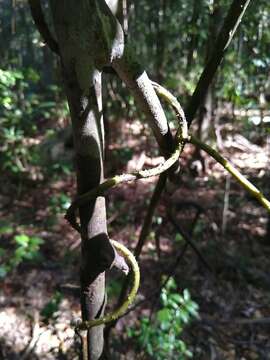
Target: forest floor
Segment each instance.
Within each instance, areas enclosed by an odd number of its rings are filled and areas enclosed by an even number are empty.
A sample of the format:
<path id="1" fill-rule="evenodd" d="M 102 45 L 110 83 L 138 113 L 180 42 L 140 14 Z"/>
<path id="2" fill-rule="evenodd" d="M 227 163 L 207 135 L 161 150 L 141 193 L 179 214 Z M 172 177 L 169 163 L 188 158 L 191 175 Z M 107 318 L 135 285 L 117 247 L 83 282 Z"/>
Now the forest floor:
<path id="1" fill-rule="evenodd" d="M 119 321 L 110 338 L 110 347 L 113 351 L 112 359 L 157 359 L 148 355 L 144 349 L 138 347 L 135 337 L 128 336 L 128 329 L 139 328 L 142 315 L 147 316 L 158 309 L 159 285 L 166 274 L 171 274 L 177 285 L 178 293 L 188 288 L 192 299 L 199 305 L 199 317 L 184 327 L 182 338 L 193 354 L 193 359 L 212 360 L 241 360 L 270 359 L 270 239 L 266 239 L 267 213 L 218 165 L 204 154 L 205 172 L 201 168 L 200 163 L 192 161 L 193 147 L 186 146 L 181 162 L 182 174 L 178 184 L 169 184 L 156 211 L 152 228 L 140 260 L 142 280 L 137 300 L 142 302 L 124 318 Z M 71 320 L 80 316 L 79 292 L 79 273 L 80 239 L 64 220 L 64 212 L 75 193 L 75 178 L 73 173 L 68 171 L 44 176 L 33 176 L 38 170 L 34 168 L 20 178 L 1 175 L 0 216 L 1 255 L 0 269 L 8 269 L 0 280 L 0 359 L 76 359 L 78 355 L 78 341 L 70 324 Z M 135 247 L 156 179 L 127 184 L 114 189 L 107 195 L 108 215 L 108 229 L 110 237 L 122 242 L 131 249 Z M 107 176 L 159 164 L 162 160 L 155 151 L 151 151 L 155 146 L 146 128 L 135 122 L 131 124 L 123 121 L 121 125 L 112 127 L 109 138 L 107 169 Z M 269 194 L 269 150 L 265 142 L 256 145 L 229 127 L 224 127 L 222 153 L 259 187 Z M 113 272 L 108 281 L 108 307 L 113 307 L 121 287 L 122 275 Z M 181 255 L 185 242 L 168 219 L 168 209 L 173 210 L 179 227 L 189 235 L 195 250 L 188 244 L 185 253 Z M 32 246 L 33 258 L 20 254 L 23 240 Z M 199 215 L 197 221 L 193 221 L 199 205 Z M 184 358 L 176 355 L 165 360 Z M 179 259 L 176 267 L 175 258 Z"/>

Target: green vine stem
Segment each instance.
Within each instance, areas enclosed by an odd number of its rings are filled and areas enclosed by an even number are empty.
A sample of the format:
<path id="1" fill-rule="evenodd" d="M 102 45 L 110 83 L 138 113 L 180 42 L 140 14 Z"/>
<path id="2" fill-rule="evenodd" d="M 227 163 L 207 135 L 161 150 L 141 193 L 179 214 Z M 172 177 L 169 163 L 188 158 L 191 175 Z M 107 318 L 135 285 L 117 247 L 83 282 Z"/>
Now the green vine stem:
<path id="1" fill-rule="evenodd" d="M 97 187 L 77 197 L 68 209 L 65 217 L 72 226 L 75 229 L 80 233 L 80 227 L 76 219 L 76 209 L 91 200 L 93 200 L 97 197 L 103 195 L 107 190 L 123 183 L 140 179 L 147 178 L 159 175 L 171 168 L 179 158 L 186 142 L 188 139 L 188 133 L 186 120 L 182 109 L 177 99 L 164 88 L 156 83 L 152 83 L 157 93 L 169 102 L 175 110 L 179 121 L 179 127 L 176 134 L 176 144 L 175 149 L 171 156 L 158 166 L 151 169 L 147 169 L 132 173 L 117 175 L 105 181 Z"/>
<path id="2" fill-rule="evenodd" d="M 156 167 L 151 169 L 143 170 L 137 172 L 117 175 L 105 181 L 97 187 L 88 192 L 81 195 L 76 198 L 68 209 L 65 217 L 72 226 L 75 229 L 79 232 L 81 231 L 76 219 L 76 211 L 78 207 L 83 205 L 89 201 L 94 199 L 99 196 L 103 195 L 106 191 L 123 183 L 146 178 L 152 177 L 160 174 L 168 170 L 178 159 L 180 155 L 183 144 L 179 142 L 173 154 L 164 162 Z"/>
<path id="3" fill-rule="evenodd" d="M 80 231 L 80 227 L 76 221 L 76 209 L 90 200 L 94 200 L 98 196 L 103 195 L 105 191 L 122 183 L 126 182 L 159 175 L 166 172 L 179 158 L 186 142 L 189 142 L 205 151 L 224 167 L 228 172 L 232 174 L 239 183 L 253 196 L 270 212 L 270 203 L 258 189 L 250 182 L 236 169 L 218 152 L 198 139 L 193 136 L 188 136 L 188 128 L 185 116 L 182 107 L 176 98 L 167 90 L 157 83 L 152 82 L 157 94 L 172 106 L 176 113 L 179 123 L 179 127 L 176 134 L 176 146 L 172 156 L 156 167 L 148 170 L 143 170 L 128 174 L 117 175 L 107 180 L 94 189 L 77 197 L 68 210 L 66 216 L 67 219 L 74 228 Z M 138 265 L 134 256 L 125 246 L 113 240 L 111 240 L 113 246 L 118 250 L 131 266 L 133 274 L 133 280 L 131 290 L 125 299 L 117 309 L 111 313 L 99 319 L 95 319 L 81 322 L 75 326 L 78 331 L 85 331 L 92 327 L 112 322 L 123 316 L 134 299 L 138 289 L 140 281 L 140 274 Z"/>
<path id="4" fill-rule="evenodd" d="M 234 166 L 217 151 L 208 145 L 204 143 L 192 135 L 187 137 L 189 142 L 205 151 L 211 156 L 227 170 L 240 184 L 244 188 L 254 197 L 255 197 L 262 206 L 270 212 L 270 203 L 268 199 L 264 196 L 262 192 L 258 189 L 237 170 Z M 168 90 L 164 89 L 160 84 L 152 83 L 159 95 L 160 95 L 173 107 L 176 113 L 180 119 L 184 119 L 183 111 L 178 101 Z M 184 129 L 183 132 L 186 136 L 187 130 Z M 186 124 L 186 121 L 183 122 Z"/>
<path id="5" fill-rule="evenodd" d="M 188 138 L 188 127 L 186 119 L 185 114 L 179 102 L 175 96 L 171 94 L 168 90 L 159 84 L 153 81 L 151 82 L 154 88 L 158 95 L 164 99 L 169 105 L 171 105 L 175 112 L 179 123 L 179 127 L 176 136 L 176 141 L 180 142 L 184 140 L 184 143 Z"/>
<path id="6" fill-rule="evenodd" d="M 258 189 L 238 171 L 233 165 L 218 152 L 214 149 L 208 145 L 202 142 L 194 136 L 189 136 L 189 142 L 198 147 L 206 152 L 225 168 L 241 185 L 243 187 L 254 197 L 258 200 L 261 205 L 270 212 L 270 202 L 265 197 L 259 189 Z"/>
<path id="7" fill-rule="evenodd" d="M 130 266 L 132 271 L 133 277 L 131 289 L 125 300 L 123 302 L 117 309 L 103 317 L 98 319 L 88 320 L 80 322 L 76 324 L 76 331 L 80 332 L 81 331 L 89 330 L 90 328 L 111 322 L 124 315 L 128 309 L 128 308 L 133 302 L 138 290 L 140 282 L 140 272 L 138 264 L 133 254 L 122 244 L 114 240 L 110 240 L 112 244 L 121 255 L 123 256 Z"/>

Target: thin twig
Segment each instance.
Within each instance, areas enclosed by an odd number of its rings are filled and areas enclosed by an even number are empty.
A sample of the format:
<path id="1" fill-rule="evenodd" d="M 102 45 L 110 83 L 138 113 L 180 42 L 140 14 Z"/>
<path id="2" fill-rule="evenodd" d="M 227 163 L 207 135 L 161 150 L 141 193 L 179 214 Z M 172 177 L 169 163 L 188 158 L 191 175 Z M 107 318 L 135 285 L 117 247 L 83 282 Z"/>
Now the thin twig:
<path id="1" fill-rule="evenodd" d="M 228 213 L 229 209 L 230 191 L 230 176 L 229 173 L 226 177 L 225 189 L 224 198 L 224 203 L 222 217 L 222 224 L 221 231 L 223 236 L 225 235 L 227 228 Z"/>
<path id="2" fill-rule="evenodd" d="M 181 228 L 173 216 L 171 212 L 172 211 L 168 211 L 168 217 L 169 219 L 176 229 L 183 237 L 187 244 L 191 247 L 198 257 L 199 259 L 208 270 L 209 271 L 212 273 L 213 273 L 213 269 L 212 268 L 208 263 L 196 246 L 190 238 L 188 234 Z"/>

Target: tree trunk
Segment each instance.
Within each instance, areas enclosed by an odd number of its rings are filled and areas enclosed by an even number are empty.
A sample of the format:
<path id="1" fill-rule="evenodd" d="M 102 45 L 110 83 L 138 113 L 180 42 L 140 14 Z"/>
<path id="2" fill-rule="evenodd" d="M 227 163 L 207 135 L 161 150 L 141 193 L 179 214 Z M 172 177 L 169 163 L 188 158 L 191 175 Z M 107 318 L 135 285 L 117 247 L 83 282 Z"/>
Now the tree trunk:
<path id="1" fill-rule="evenodd" d="M 206 91 L 211 83 L 215 75 L 219 65 L 222 61 L 226 51 L 233 37 L 250 2 L 250 0 L 233 0 L 223 24 L 219 32 L 214 45 L 213 46 L 213 51 L 202 73 L 198 82 L 195 90 L 185 110 L 185 112 L 189 128 L 193 120 L 198 109 L 198 105 L 200 105 L 203 100 L 205 96 Z"/>
<path id="2" fill-rule="evenodd" d="M 212 118 L 213 114 L 213 90 L 215 86 L 215 78 L 214 78 L 205 95 L 205 97 L 201 105 L 200 111 L 199 122 L 199 132 L 198 137 L 203 141 L 207 140 L 211 131 L 211 125 L 213 126 Z M 206 65 L 209 60 L 210 56 L 214 49 L 213 46 L 216 40 L 216 35 L 220 26 L 221 17 L 219 0 L 214 0 L 213 5 L 213 9 L 210 15 L 209 22 L 209 27 L 208 40 L 206 52 Z"/>
<path id="3" fill-rule="evenodd" d="M 163 110 L 152 85 L 146 73 L 134 58 L 130 47 L 125 46 L 123 29 L 112 13 L 117 13 L 117 8 L 114 1 L 81 0 L 74 5 L 74 0 L 50 0 L 51 7 L 58 44 L 54 41 L 46 28 L 39 8 L 35 6 L 35 1 L 31 0 L 32 12 L 36 17 L 36 22 L 44 36 L 60 56 L 63 75 L 72 121 L 76 157 L 78 194 L 84 194 L 99 185 L 103 180 L 104 138 L 101 93 L 101 70 L 105 67 L 112 66 L 131 91 L 136 99 L 141 109 L 145 114 L 163 154 L 168 157 L 174 150 L 174 142 Z M 104 311 L 105 303 L 105 284 L 104 271 L 113 265 L 117 266 L 118 258 L 107 236 L 105 202 L 102 196 L 79 208 L 81 225 L 80 229 L 82 241 L 81 278 L 81 296 L 82 316 L 83 320 L 89 320 L 101 317 Z M 103 344 L 103 326 L 96 326 L 81 334 L 84 359 L 94 360 L 102 358 Z"/>
<path id="4" fill-rule="evenodd" d="M 214 78 L 211 85 L 208 88 L 203 99 L 199 108 L 197 137 L 203 142 L 207 141 L 214 125 L 212 120 L 213 114 L 213 90 L 215 86 L 215 78 Z M 219 0 L 214 0 L 213 5 L 213 10 L 210 15 L 209 21 L 209 25 L 208 40 L 206 51 L 206 65 L 208 61 L 213 51 L 213 45 L 216 40 L 216 34 L 218 30 L 218 21 L 216 21 L 220 19 L 220 13 Z M 205 164 L 204 159 L 201 155 L 201 151 L 199 148 L 195 148 L 194 158 L 200 161 L 203 169 L 205 172 Z"/>
<path id="5" fill-rule="evenodd" d="M 62 70 L 67 97 L 71 115 L 74 140 L 78 194 L 82 194 L 94 188 L 103 181 L 104 139 L 103 119 L 102 112 L 101 73 L 97 68 L 97 61 L 98 50 L 94 45 L 96 41 L 94 28 L 97 22 L 96 13 L 96 5 L 94 1 L 82 0 L 74 4 L 73 0 L 60 1 L 56 0 L 50 0 L 51 9 L 60 52 Z M 83 321 L 97 318 L 103 315 L 105 304 L 105 278 L 104 271 L 112 264 L 114 257 L 114 252 L 107 235 L 105 198 L 100 196 L 96 200 L 80 207 L 81 239 L 81 267 L 80 271 L 81 289 L 81 305 Z M 84 358 L 88 348 L 88 359 L 95 360 L 101 358 L 103 350 L 103 325 L 91 328 L 83 337 Z"/>
<path id="6" fill-rule="evenodd" d="M 198 20 L 200 15 L 201 7 L 201 0 L 194 0 L 193 3 L 192 17 L 190 23 L 192 29 L 188 48 L 187 61 L 187 71 L 191 71 L 190 70 L 193 64 L 194 51 L 195 51 L 198 39 Z"/>
<path id="7" fill-rule="evenodd" d="M 167 1 L 165 0 L 159 0 L 158 8 L 156 11 L 156 66 L 156 75 L 157 81 L 158 83 L 162 83 L 164 78 L 165 52 L 166 42 L 166 32 L 165 34 L 166 28 L 166 21 Z"/>

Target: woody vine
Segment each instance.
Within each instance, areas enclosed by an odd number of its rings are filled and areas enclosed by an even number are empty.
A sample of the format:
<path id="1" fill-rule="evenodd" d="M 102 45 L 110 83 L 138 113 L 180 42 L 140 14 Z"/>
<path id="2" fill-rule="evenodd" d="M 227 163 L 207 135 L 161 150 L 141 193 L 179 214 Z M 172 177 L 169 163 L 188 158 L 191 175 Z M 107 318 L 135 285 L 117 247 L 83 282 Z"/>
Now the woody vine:
<path id="1" fill-rule="evenodd" d="M 39 0 L 29 0 L 32 15 L 36 25 L 47 45 L 59 56 L 64 77 L 65 87 L 71 113 L 75 144 L 78 187 L 78 195 L 67 211 L 66 218 L 74 229 L 81 234 L 82 242 L 81 290 L 82 320 L 75 325 L 82 338 L 83 359 L 100 359 L 103 351 L 103 325 L 114 322 L 125 313 L 128 307 L 134 299 L 139 285 L 139 271 L 137 262 L 151 225 L 153 215 L 159 199 L 165 186 L 167 177 L 172 176 L 177 168 L 177 163 L 186 143 L 189 142 L 205 151 L 234 176 L 236 180 L 270 212 L 270 203 L 258 189 L 253 185 L 218 152 L 189 134 L 188 130 L 220 64 L 250 0 L 233 0 L 216 40 L 212 53 L 187 107 L 184 111 L 175 97 L 160 85 L 150 81 L 146 73 L 134 56 L 131 44 L 126 40 L 117 11 L 113 11 L 110 0 L 87 0 L 74 4 L 74 0 L 50 0 L 57 41 L 53 37 L 46 23 Z M 141 110 L 145 115 L 165 159 L 164 163 L 155 168 L 128 174 L 117 175 L 104 181 L 103 174 L 104 133 L 102 120 L 101 73 L 107 67 L 112 68 L 128 87 L 135 98 Z M 106 226 L 105 202 L 103 196 L 108 190 L 123 183 L 159 175 L 159 179 L 153 194 L 138 243 L 134 252 L 135 258 L 123 245 L 109 239 Z M 126 261 L 130 266 L 134 275 L 130 292 L 126 295 L 128 286 L 123 287 L 121 297 L 117 309 L 110 314 L 104 315 L 105 306 L 104 271 L 114 265 L 126 273 L 127 269 Z M 178 129 L 173 139 L 164 113 L 157 95 L 172 107 L 178 120 Z M 80 222 L 76 221 L 79 212 Z"/>
<path id="2" fill-rule="evenodd" d="M 184 148 L 185 143 L 189 142 L 203 150 L 207 153 L 219 163 L 229 172 L 242 187 L 250 193 L 250 195 L 257 199 L 260 204 L 270 213 L 270 201 L 265 197 L 261 191 L 248 180 L 226 159 L 216 150 L 193 136 L 188 134 L 188 128 L 186 118 L 183 110 L 177 99 L 166 89 L 153 81 L 152 83 L 157 93 L 161 97 L 174 109 L 179 125 L 175 138 L 176 144 L 175 150 L 171 157 L 155 168 L 145 170 L 141 170 L 137 172 L 117 175 L 107 180 L 91 191 L 80 196 L 75 199 L 67 211 L 66 218 L 70 224 L 75 230 L 80 231 L 80 227 L 76 220 L 76 211 L 78 207 L 94 199 L 98 196 L 103 195 L 110 189 L 123 183 L 151 177 L 159 175 L 169 170 L 178 160 Z M 134 300 L 139 286 L 139 267 L 137 262 L 133 255 L 124 246 L 113 240 L 113 244 L 116 248 L 128 261 L 132 268 L 133 276 L 131 290 L 127 297 L 119 307 L 110 314 L 99 319 L 90 321 L 86 321 L 76 324 L 77 330 L 84 330 L 97 325 L 104 324 L 117 320 L 121 316 L 122 316 Z"/>

